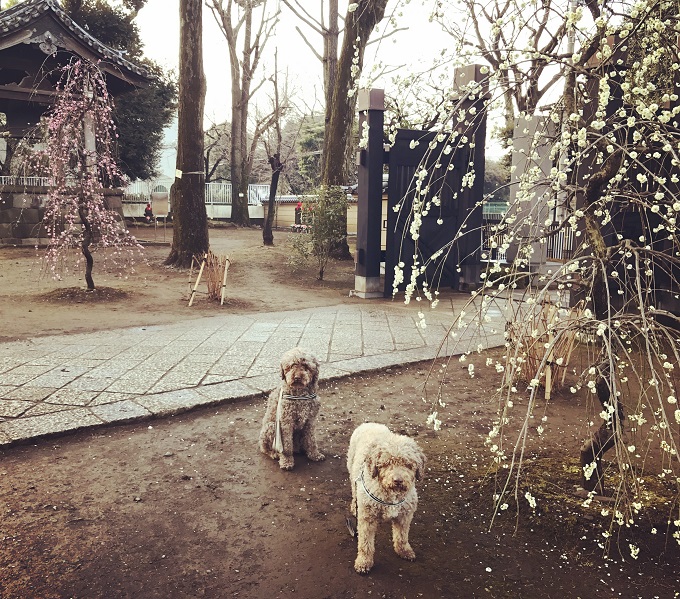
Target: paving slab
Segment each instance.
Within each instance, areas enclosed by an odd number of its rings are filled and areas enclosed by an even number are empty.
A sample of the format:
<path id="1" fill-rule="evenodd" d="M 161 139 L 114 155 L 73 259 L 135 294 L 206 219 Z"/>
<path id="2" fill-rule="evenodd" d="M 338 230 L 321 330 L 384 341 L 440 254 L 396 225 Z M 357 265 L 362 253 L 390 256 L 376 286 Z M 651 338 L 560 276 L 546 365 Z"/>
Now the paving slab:
<path id="1" fill-rule="evenodd" d="M 0 448 L 43 437 L 95 427 L 169 415 L 195 408 L 269 393 L 279 382 L 279 355 L 298 344 L 315 354 L 321 363 L 320 381 L 335 380 L 354 373 L 382 369 L 476 349 L 480 342 L 486 347 L 503 344 L 502 325 L 500 313 L 488 324 L 485 336 L 473 338 L 464 334 L 455 342 L 446 336 L 453 317 L 450 309 L 430 311 L 426 314 L 427 327 L 421 327 L 421 306 L 407 306 L 394 302 L 368 300 L 364 303 L 283 312 L 212 316 L 179 323 L 54 336 L 0 344 Z M 469 297 L 460 295 L 461 307 Z"/>

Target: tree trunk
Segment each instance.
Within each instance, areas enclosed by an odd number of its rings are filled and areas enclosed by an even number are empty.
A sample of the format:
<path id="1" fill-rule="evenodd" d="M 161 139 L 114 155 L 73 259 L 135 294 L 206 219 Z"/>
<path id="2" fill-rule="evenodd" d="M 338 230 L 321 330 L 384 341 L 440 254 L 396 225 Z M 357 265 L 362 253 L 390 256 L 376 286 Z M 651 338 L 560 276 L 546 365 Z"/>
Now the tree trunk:
<path id="1" fill-rule="evenodd" d="M 15 138 L 8 137 L 5 141 L 6 141 L 6 149 L 4 162 L 2 162 L 0 169 L 0 176 L 7 176 L 11 175 L 12 159 L 16 150 L 19 141 Z"/>
<path id="2" fill-rule="evenodd" d="M 92 241 L 92 229 L 85 209 L 81 208 L 78 211 L 84 229 L 83 238 L 81 245 L 81 253 L 85 256 L 86 262 L 85 280 L 86 280 L 88 291 L 94 291 L 95 287 L 92 275 L 93 265 L 93 258 L 89 248 Z"/>
<path id="3" fill-rule="evenodd" d="M 348 176 L 345 157 L 347 154 L 355 117 L 356 93 L 350 94 L 356 80 L 352 73 L 353 60 L 358 60 L 356 66 L 359 70 L 356 77 L 361 73 L 365 48 L 373 29 L 383 18 L 388 0 L 370 0 L 363 3 L 356 11 L 347 13 L 342 47 L 337 67 L 337 71 L 330 110 L 325 110 L 329 120 L 327 124 L 322 159 L 321 185 L 326 187 L 348 185 Z M 331 256 L 340 259 L 352 259 L 346 239 L 347 220 L 346 215 L 341 224 L 345 229 L 339 237 L 344 240 L 331 250 Z"/>
<path id="4" fill-rule="evenodd" d="M 232 69 L 232 162 L 231 168 L 232 180 L 232 201 L 231 220 L 235 225 L 250 227 L 250 221 L 248 207 L 248 187 L 250 175 L 248 156 L 247 135 L 250 89 L 252 78 L 248 57 L 251 51 L 252 21 L 252 5 L 247 5 L 243 7 L 246 12 L 244 25 L 243 58 L 241 66 L 236 72 Z M 233 61 L 236 54 L 236 38 L 233 39 L 234 49 L 229 51 Z"/>
<path id="5" fill-rule="evenodd" d="M 206 85 L 203 68 L 202 45 L 202 0 L 180 0 L 180 45 L 178 123 L 178 148 L 176 162 L 177 173 L 170 195 L 173 218 L 173 242 L 166 264 L 189 268 L 194 256 L 206 253 L 209 248 L 209 240 L 205 202 L 205 189 L 203 155 L 204 145 L 203 122 Z"/>
<path id="6" fill-rule="evenodd" d="M 232 132 L 231 165 L 232 200 L 231 221 L 240 226 L 250 226 L 247 194 L 249 173 L 245 167 L 247 160 L 247 117 L 248 111 L 247 102 L 243 103 L 243 95 L 238 81 L 232 81 L 232 87 L 237 86 L 232 91 Z"/>
<path id="7" fill-rule="evenodd" d="M 280 155 L 277 153 L 268 158 L 272 169 L 272 173 L 268 203 L 267 215 L 263 229 L 263 242 L 265 246 L 270 246 L 274 245 L 273 229 L 273 225 L 275 213 L 275 199 L 277 191 L 279 179 L 283 166 L 280 160 Z"/>
<path id="8" fill-rule="evenodd" d="M 329 0 L 328 27 L 324 32 L 323 39 L 324 43 L 323 62 L 325 105 L 325 125 L 329 126 L 334 91 L 337 77 L 338 61 L 338 50 L 339 28 L 338 23 L 339 17 L 338 0 Z"/>
<path id="9" fill-rule="evenodd" d="M 584 217 L 586 238 L 593 254 L 593 280 L 591 292 L 593 311 L 596 319 L 607 322 L 610 307 L 606 283 L 606 266 L 609 262 L 610 253 L 602 233 L 599 219 L 594 213 L 594 207 L 600 198 L 607 185 L 619 170 L 622 156 L 620 150 L 609 156 L 600 169 L 589 178 L 584 191 Z M 604 495 L 604 481 L 601 460 L 604 454 L 615 445 L 617 436 L 621 434 L 624 417 L 624 410 L 619 398 L 612 394 L 610 386 L 611 370 L 607 356 L 599 366 L 596 383 L 596 396 L 606 413 L 609 405 L 614 405 L 614 410 L 607 422 L 603 424 L 581 448 L 582 485 L 585 490 Z M 584 467 L 594 464 L 595 468 L 590 477 L 586 477 Z"/>

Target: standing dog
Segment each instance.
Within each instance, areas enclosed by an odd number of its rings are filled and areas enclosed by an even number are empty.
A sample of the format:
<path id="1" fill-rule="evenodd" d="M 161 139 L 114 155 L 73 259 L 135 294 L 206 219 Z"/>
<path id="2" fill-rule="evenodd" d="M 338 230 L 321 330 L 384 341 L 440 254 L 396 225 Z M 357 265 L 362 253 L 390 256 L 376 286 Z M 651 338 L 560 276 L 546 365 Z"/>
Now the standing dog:
<path id="1" fill-rule="evenodd" d="M 376 423 L 364 423 L 355 429 L 350 440 L 347 463 L 352 491 L 351 512 L 357 517 L 358 533 L 358 553 L 354 566 L 358 573 L 368 573 L 374 564 L 375 536 L 379 521 L 390 521 L 392 525 L 393 547 L 398 556 L 411 561 L 415 559 L 415 553 L 409 543 L 409 530 L 417 505 L 418 500 L 415 482 L 422 479 L 426 457 L 415 441 L 408 437 L 392 433 L 386 426 Z"/>
<path id="2" fill-rule="evenodd" d="M 282 383 L 270 393 L 266 408 L 259 439 L 259 448 L 262 453 L 279 460 L 280 469 L 291 470 L 294 466 L 294 453 L 304 452 L 310 460 L 317 461 L 325 460 L 325 456 L 318 450 L 316 438 L 316 420 L 320 407 L 320 403 L 317 397 L 317 385 L 319 373 L 319 362 L 315 357 L 300 348 L 295 348 L 285 353 L 281 359 L 281 373 Z"/>

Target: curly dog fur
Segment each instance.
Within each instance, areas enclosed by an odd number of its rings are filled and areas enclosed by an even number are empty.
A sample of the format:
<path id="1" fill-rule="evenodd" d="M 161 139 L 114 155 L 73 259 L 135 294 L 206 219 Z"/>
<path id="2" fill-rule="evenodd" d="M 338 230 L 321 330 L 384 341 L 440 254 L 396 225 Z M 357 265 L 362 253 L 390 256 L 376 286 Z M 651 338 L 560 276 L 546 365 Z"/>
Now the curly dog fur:
<path id="1" fill-rule="evenodd" d="M 374 565 L 375 535 L 380 521 L 390 521 L 392 526 L 393 547 L 398 556 L 411 561 L 415 559 L 415 553 L 409 543 L 409 530 L 418 502 L 415 481 L 422 479 L 425 463 L 425 455 L 413 439 L 393 433 L 384 425 L 376 423 L 364 423 L 355 429 L 350 440 L 347 465 L 352 489 L 351 511 L 357 517 L 358 533 L 358 553 L 354 566 L 358 573 L 368 573 Z"/>
<path id="2" fill-rule="evenodd" d="M 319 371 L 319 362 L 315 357 L 299 347 L 288 351 L 281 357 L 281 373 L 282 383 L 271 392 L 268 399 L 259 439 L 260 451 L 274 459 L 279 459 L 280 469 L 289 470 L 294 467 L 294 453 L 304 452 L 310 460 L 320 461 L 326 458 L 318 449 L 316 438 L 316 420 L 321 404 L 316 396 Z M 279 424 L 281 435 L 282 451 L 276 449 L 276 429 L 277 411 L 279 415 Z"/>

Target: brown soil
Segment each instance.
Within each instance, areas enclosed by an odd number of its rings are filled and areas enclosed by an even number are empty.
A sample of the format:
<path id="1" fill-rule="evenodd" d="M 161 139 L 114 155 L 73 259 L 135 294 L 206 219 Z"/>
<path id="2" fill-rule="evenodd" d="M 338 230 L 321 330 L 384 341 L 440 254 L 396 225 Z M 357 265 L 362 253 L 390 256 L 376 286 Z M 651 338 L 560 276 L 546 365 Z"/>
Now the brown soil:
<path id="1" fill-rule="evenodd" d="M 426 363 L 355 376 L 323 385 L 320 443 L 328 458 L 319 464 L 298 457 L 294 471 L 285 473 L 256 450 L 264 399 L 239 402 L 171 417 L 45 440 L 0 452 L 0 598 L 68 598 L 301 597 L 305 598 L 564 597 L 675 597 L 680 585 L 677 543 L 666 534 L 671 507 L 660 501 L 631 528 L 616 529 L 608 560 L 598 545 L 610 521 L 599 513 L 606 503 L 586 510 L 572 492 L 579 479 L 578 452 L 584 436 L 586 408 L 582 397 L 558 393 L 549 406 L 549 430 L 529 450 L 519 492 L 520 514 L 512 504 L 489 529 L 494 481 L 484 440 L 496 411 L 492 397 L 499 380 L 482 366 L 487 355 L 478 358 L 475 378 L 453 361 L 443 381 L 442 431 L 434 432 L 424 424 L 438 384 Z M 221 307 L 201 294 L 192 308 L 187 307 L 192 279 L 189 272 L 163 267 L 168 245 L 148 246 L 147 259 L 126 281 L 94 271 L 98 292 L 85 293 L 81 281 L 38 279 L 34 250 L 0 248 L 1 340 L 25 339 L 35 335 L 72 333 L 213 315 L 218 311 L 272 311 L 360 301 L 347 296 L 352 285 L 353 264 L 331 263 L 324 282 L 315 281 L 314 270 L 293 274 L 285 264 L 285 233 L 276 232 L 276 247 L 264 248 L 258 230 L 211 229 L 213 251 L 230 254 L 227 306 Z M 384 422 L 396 431 L 414 436 L 428 455 L 428 472 L 419 489 L 420 503 L 410 536 L 418 558 L 413 564 L 394 555 L 386 526 L 378 534 L 375 569 L 366 577 L 354 573 L 355 544 L 344 524 L 351 493 L 345 467 L 346 444 L 354 427 L 365 420 Z M 532 513 L 522 495 L 529 483 L 539 504 Z M 628 542 L 641 546 L 639 559 L 631 560 Z M 162 237 L 162 230 L 146 229 L 139 237 Z"/>

